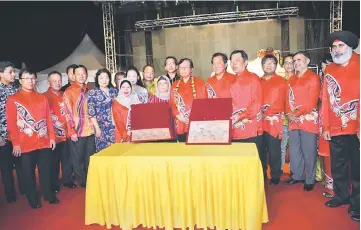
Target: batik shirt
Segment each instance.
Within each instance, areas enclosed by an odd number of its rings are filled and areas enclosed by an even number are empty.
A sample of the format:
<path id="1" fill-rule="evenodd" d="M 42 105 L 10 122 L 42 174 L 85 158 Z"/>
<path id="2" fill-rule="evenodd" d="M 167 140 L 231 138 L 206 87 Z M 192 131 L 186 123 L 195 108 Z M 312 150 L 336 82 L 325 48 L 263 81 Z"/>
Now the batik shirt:
<path id="1" fill-rule="evenodd" d="M 359 104 L 360 96 L 360 56 L 354 52 L 347 66 L 343 66 L 333 63 L 327 66 L 325 73 L 323 88 L 322 103 L 323 124 L 322 129 L 325 131 L 329 131 L 331 136 L 346 135 L 351 135 L 359 132 L 360 122 L 360 108 Z"/>
<path id="2" fill-rule="evenodd" d="M 55 136 L 53 128 L 53 125 L 50 113 L 49 104 L 47 98 L 43 95 L 34 91 L 28 92 L 21 90 L 9 98 L 6 104 L 6 117 L 8 121 L 8 126 L 9 140 L 12 142 L 13 146 L 20 146 L 22 154 L 30 152 L 39 149 L 50 148 L 50 140 L 55 140 Z"/>
<path id="3" fill-rule="evenodd" d="M 0 83 L 0 129 L 0 136 L 5 139 L 9 138 L 8 137 L 7 127 L 6 110 L 6 103 L 9 97 L 13 95 L 20 90 L 19 86 L 17 84 L 13 83 L 6 85 L 2 83 Z"/>
<path id="4" fill-rule="evenodd" d="M 312 133 L 317 134 L 319 133 L 318 120 L 318 111 L 317 107 L 320 90 L 320 81 L 319 76 L 315 73 L 308 69 L 303 75 L 304 76 L 299 77 L 295 73 L 288 81 L 288 85 L 286 103 L 286 114 L 293 112 L 297 118 L 293 121 L 289 121 L 289 130 L 301 130 Z"/>
<path id="5" fill-rule="evenodd" d="M 79 137 L 85 137 L 90 136 L 94 134 L 94 128 L 90 120 L 88 113 L 88 87 L 85 85 L 81 86 L 77 83 L 75 83 L 65 90 L 63 97 L 65 108 L 68 127 L 68 135 L 71 136 L 75 134 Z"/>

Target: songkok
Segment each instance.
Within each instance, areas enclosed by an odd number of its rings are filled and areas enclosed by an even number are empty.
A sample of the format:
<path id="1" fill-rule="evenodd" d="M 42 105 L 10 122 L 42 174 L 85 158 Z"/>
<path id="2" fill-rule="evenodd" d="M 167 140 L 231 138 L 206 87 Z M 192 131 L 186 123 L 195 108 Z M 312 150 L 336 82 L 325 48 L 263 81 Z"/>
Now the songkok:
<path id="1" fill-rule="evenodd" d="M 353 33 L 349 31 L 338 31 L 330 34 L 328 42 L 330 47 L 332 47 L 333 43 L 337 40 L 344 42 L 347 45 L 353 49 L 356 49 L 358 46 L 358 37 Z"/>

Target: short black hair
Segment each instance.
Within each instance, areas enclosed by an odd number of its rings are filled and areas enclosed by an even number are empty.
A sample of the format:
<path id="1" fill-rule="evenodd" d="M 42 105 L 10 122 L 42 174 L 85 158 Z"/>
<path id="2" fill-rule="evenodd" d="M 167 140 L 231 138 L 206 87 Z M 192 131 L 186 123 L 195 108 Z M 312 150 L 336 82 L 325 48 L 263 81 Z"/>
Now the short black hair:
<path id="1" fill-rule="evenodd" d="M 166 65 L 166 61 L 169 59 L 173 59 L 175 63 L 176 66 L 177 64 L 177 58 L 173 56 L 168 56 L 165 58 L 164 65 L 165 67 Z"/>
<path id="2" fill-rule="evenodd" d="M 234 50 L 230 55 L 230 61 L 232 58 L 232 56 L 236 54 L 240 54 L 244 60 L 244 61 L 248 61 L 248 56 L 246 52 L 242 50 Z"/>
<path id="3" fill-rule="evenodd" d="M 7 67 L 11 67 L 15 68 L 15 65 L 12 63 L 8 61 L 2 61 L 4 62 L 0 62 L 0 72 L 3 73 Z"/>
<path id="4" fill-rule="evenodd" d="M 34 75 L 36 79 L 37 77 L 37 76 L 36 72 L 31 71 L 27 68 L 22 68 L 19 73 L 19 79 L 22 79 L 22 75 L 26 73 L 31 74 L 29 75 Z"/>
<path id="5" fill-rule="evenodd" d="M 130 81 L 128 80 L 124 80 L 126 79 L 122 80 L 122 81 L 119 85 L 119 90 L 124 83 L 128 83 L 132 89 L 132 85 Z"/>
<path id="6" fill-rule="evenodd" d="M 143 68 L 143 72 L 144 72 L 146 67 L 150 67 L 154 70 L 152 71 L 155 71 L 155 68 L 151 65 L 145 65 Z"/>
<path id="7" fill-rule="evenodd" d="M 192 59 L 188 58 L 183 58 L 179 60 L 178 65 L 182 64 L 184 61 L 188 61 L 190 64 L 190 68 L 194 68 L 194 65 Z"/>
<path id="8" fill-rule="evenodd" d="M 216 57 L 221 56 L 223 60 L 224 64 L 227 64 L 228 58 L 226 54 L 219 52 L 217 52 L 213 54 L 211 60 L 211 64 L 213 64 L 213 59 Z"/>
<path id="9" fill-rule="evenodd" d="M 267 59 L 273 59 L 277 67 L 278 61 L 278 60 L 275 56 L 270 54 L 266 54 L 261 60 L 261 64 L 264 65 L 264 63 L 265 63 Z"/>
<path id="10" fill-rule="evenodd" d="M 289 53 L 285 55 L 284 55 L 282 59 L 282 67 L 284 64 L 284 62 L 286 58 L 291 58 L 293 61 L 294 54 L 293 53 Z"/>
<path id="11" fill-rule="evenodd" d="M 62 78 L 62 74 L 59 72 L 55 70 L 53 71 L 52 71 L 48 74 L 48 78 L 53 74 L 57 74 L 61 76 Z"/>
<path id="12" fill-rule="evenodd" d="M 76 68 L 78 66 L 76 64 L 72 64 L 66 67 L 66 74 L 68 74 L 69 70 L 72 69 Z M 74 74 L 74 71 L 73 72 Z"/>
<path id="13" fill-rule="evenodd" d="M 124 72 L 117 72 L 114 76 L 114 78 L 116 78 L 120 75 L 126 76 L 126 73 Z"/>
<path id="14" fill-rule="evenodd" d="M 129 71 L 135 71 L 138 77 L 136 84 L 139 86 L 144 87 L 143 82 L 142 82 L 140 74 L 137 68 L 133 66 L 131 67 L 129 67 L 126 72 L 126 78 Z"/>
<path id="15" fill-rule="evenodd" d="M 87 68 L 83 65 L 76 65 L 73 69 L 73 74 L 75 74 L 75 70 L 79 68 L 83 68 L 87 74 L 88 72 Z"/>
<path id="16" fill-rule="evenodd" d="M 109 79 L 109 84 L 108 82 L 107 88 L 111 88 L 111 73 L 105 68 L 101 68 L 103 69 L 99 69 L 96 73 L 95 78 L 95 87 L 98 88 L 100 87 L 99 82 L 99 78 L 100 74 L 105 73 L 107 74 Z"/>

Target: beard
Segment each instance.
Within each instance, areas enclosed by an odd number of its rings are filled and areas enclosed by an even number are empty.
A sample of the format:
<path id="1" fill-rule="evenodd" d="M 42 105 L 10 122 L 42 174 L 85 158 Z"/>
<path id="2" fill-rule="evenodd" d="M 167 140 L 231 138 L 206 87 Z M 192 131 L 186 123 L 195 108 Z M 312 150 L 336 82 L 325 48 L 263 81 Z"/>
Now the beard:
<path id="1" fill-rule="evenodd" d="M 351 57 L 353 52 L 352 48 L 348 47 L 344 53 L 342 54 L 336 54 L 332 52 L 331 53 L 332 58 L 334 63 L 341 65 L 349 61 Z"/>

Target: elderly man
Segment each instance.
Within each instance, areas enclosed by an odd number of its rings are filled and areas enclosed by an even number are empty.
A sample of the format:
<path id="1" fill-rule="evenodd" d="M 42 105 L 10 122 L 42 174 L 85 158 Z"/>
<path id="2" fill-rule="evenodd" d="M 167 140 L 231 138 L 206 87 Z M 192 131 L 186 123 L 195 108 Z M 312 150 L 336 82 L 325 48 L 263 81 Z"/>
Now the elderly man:
<path id="1" fill-rule="evenodd" d="M 289 120 L 290 154 L 290 161 L 293 174 L 286 184 L 294 184 L 299 182 L 305 180 L 304 189 L 306 191 L 310 191 L 314 188 L 317 156 L 317 144 L 318 124 L 318 116 L 317 107 L 320 90 L 320 81 L 319 76 L 311 71 L 308 67 L 310 60 L 308 53 L 301 51 L 295 54 L 293 58 L 295 70 L 296 73 L 288 80 L 288 88 L 286 104 L 286 110 Z"/>
<path id="2" fill-rule="evenodd" d="M 147 89 L 148 93 L 148 94 L 153 95 L 156 93 L 156 84 L 154 80 L 155 76 L 155 71 L 153 66 L 147 65 L 143 67 L 143 84 L 146 89 Z"/>
<path id="3" fill-rule="evenodd" d="M 177 142 L 185 142 L 188 130 L 189 122 L 189 117 L 191 112 L 193 100 L 198 99 L 207 98 L 207 94 L 205 85 L 202 79 L 197 77 L 193 76 L 193 70 L 194 66 L 192 60 L 188 58 L 183 58 L 178 62 L 181 79 L 174 82 L 171 87 L 170 102 L 171 107 L 173 115 L 175 119 L 175 132 L 177 136 Z"/>
<path id="4" fill-rule="evenodd" d="M 230 92 L 231 85 L 235 82 L 236 78 L 235 75 L 232 74 L 226 71 L 228 59 L 226 54 L 220 53 L 215 53 L 212 55 L 211 64 L 212 64 L 215 75 L 207 79 L 207 81 L 206 85 L 208 94 L 208 98 L 229 98 L 231 97 Z"/>
<path id="5" fill-rule="evenodd" d="M 351 203 L 348 211 L 352 216 L 353 220 L 359 221 L 360 197 L 360 155 L 359 130 L 360 110 L 359 106 L 360 94 L 360 56 L 352 51 L 358 46 L 358 37 L 349 31 L 339 31 L 331 34 L 329 41 L 333 62 L 326 67 L 323 88 L 323 98 L 322 111 L 324 116 L 323 125 L 323 135 L 326 140 L 330 140 L 331 171 L 334 181 L 334 187 L 335 197 L 325 204 L 329 207 L 336 207 Z M 351 162 L 351 176 L 352 192 L 350 196 L 349 174 L 350 172 L 349 168 Z"/>
<path id="6" fill-rule="evenodd" d="M 59 173 L 60 169 L 59 166 L 61 160 L 62 174 L 62 182 L 65 187 L 72 188 L 76 187 L 72 180 L 72 168 L 71 157 L 69 149 L 69 144 L 67 141 L 67 128 L 63 98 L 63 94 L 60 90 L 62 86 L 62 77 L 60 73 L 56 71 L 53 71 L 48 74 L 49 89 L 44 94 L 47 98 L 49 102 L 49 106 L 56 138 L 56 149 L 52 151 L 52 163 L 51 182 L 52 188 L 56 193 L 60 191 L 60 188 L 58 184 Z"/>

